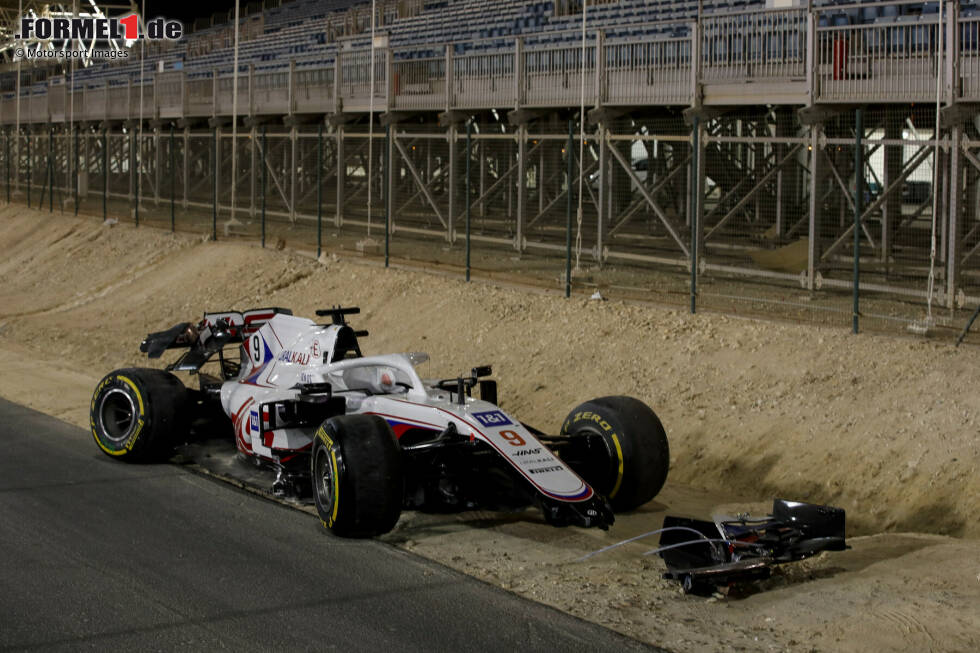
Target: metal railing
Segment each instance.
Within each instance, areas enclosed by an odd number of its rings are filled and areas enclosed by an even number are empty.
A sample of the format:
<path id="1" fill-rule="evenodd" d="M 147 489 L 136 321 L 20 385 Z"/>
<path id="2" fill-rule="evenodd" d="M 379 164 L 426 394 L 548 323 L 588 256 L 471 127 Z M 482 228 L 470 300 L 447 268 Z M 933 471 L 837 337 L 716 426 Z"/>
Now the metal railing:
<path id="1" fill-rule="evenodd" d="M 185 87 L 183 74 L 178 72 L 165 72 L 158 75 L 154 84 L 152 100 L 153 108 L 157 110 L 160 118 L 173 118 L 182 117 L 184 108 Z"/>
<path id="2" fill-rule="evenodd" d="M 957 33 L 960 58 L 959 70 L 961 83 L 959 90 L 962 99 L 976 101 L 980 100 L 980 16 L 962 18 L 959 22 Z"/>
<path id="3" fill-rule="evenodd" d="M 691 103 L 692 89 L 692 41 L 688 38 L 672 38 L 642 43 L 613 43 L 604 45 L 604 76 L 600 94 L 606 103 L 615 105 L 670 104 L 686 105 Z"/>
<path id="4" fill-rule="evenodd" d="M 512 107 L 517 105 L 517 82 L 515 78 L 515 52 L 467 54 L 452 57 L 451 76 L 448 83 L 452 90 L 450 106 L 457 108 Z"/>
<path id="5" fill-rule="evenodd" d="M 215 87 L 214 80 L 209 77 L 185 80 L 184 89 L 184 114 L 190 116 L 212 116 L 215 104 Z"/>
<path id="6" fill-rule="evenodd" d="M 373 78 L 372 74 L 372 50 L 351 51 L 339 53 L 336 61 L 335 78 L 338 82 L 338 93 L 346 110 L 366 110 L 371 105 L 373 80 L 374 105 L 376 109 L 384 107 L 388 97 L 388 63 L 392 52 L 387 49 L 375 49 L 373 53 Z M 292 67 L 290 71 L 292 77 L 293 72 Z"/>
<path id="7" fill-rule="evenodd" d="M 728 15 L 707 16 L 702 19 L 702 78 L 704 82 L 749 80 L 759 78 L 803 78 L 806 74 L 807 9 L 799 8 L 761 12 L 745 12 Z"/>
<path id="8" fill-rule="evenodd" d="M 940 26 L 937 15 L 929 15 L 900 17 L 913 19 L 909 21 L 864 25 L 832 26 L 817 28 L 817 55 L 818 99 L 824 101 L 891 101 L 916 102 L 936 100 L 937 60 Z"/>
<path id="9" fill-rule="evenodd" d="M 276 71 L 272 72 L 256 73 L 251 75 L 252 79 L 250 83 L 251 95 L 248 106 L 249 115 L 270 114 L 289 114 L 289 104 L 290 74 L 294 71 Z"/>
<path id="10" fill-rule="evenodd" d="M 334 68 L 316 68 L 294 71 L 293 76 L 293 82 L 292 105 L 289 112 L 306 113 L 315 112 L 322 107 L 331 105 L 334 95 Z M 256 106 L 263 106 L 262 102 L 256 103 L 253 96 L 251 105 L 253 112 Z"/>
<path id="11" fill-rule="evenodd" d="M 580 44 L 571 44 L 564 47 L 522 51 L 522 67 L 523 73 L 519 84 L 520 92 L 517 104 L 537 107 L 554 106 L 574 106 L 580 103 L 583 88 L 588 105 L 594 105 L 597 96 L 596 79 L 597 50 L 600 46 L 594 37 L 587 45 L 584 52 Z"/>
<path id="12" fill-rule="evenodd" d="M 392 96 L 390 100 L 395 109 L 439 110 L 447 107 L 446 57 L 431 57 L 421 59 L 401 60 L 393 62 Z"/>
<path id="13" fill-rule="evenodd" d="M 239 113 L 245 115 L 366 111 L 373 101 L 375 110 L 434 110 L 577 106 L 582 100 L 582 78 L 585 74 L 585 105 L 633 106 L 747 103 L 888 102 L 935 101 L 938 73 L 944 75 L 943 101 L 980 100 L 980 17 L 960 16 L 957 10 L 939 14 L 891 16 L 860 24 L 832 24 L 869 5 L 831 6 L 704 15 L 698 22 L 669 21 L 631 28 L 631 35 L 606 39 L 603 30 L 588 30 L 584 53 L 578 32 L 554 32 L 544 42 L 527 47 L 522 37 L 434 45 L 425 49 L 443 54 L 418 58 L 419 48 L 376 48 L 372 92 L 369 49 L 340 49 L 332 61 L 293 62 L 278 70 L 249 70 L 239 78 Z M 140 105 L 131 98 L 138 81 L 128 78 L 75 85 L 73 91 L 60 80 L 21 90 L 19 118 L 20 123 L 62 122 L 69 119 L 68 104 L 74 105 L 74 120 L 97 121 L 136 118 Z M 212 72 L 158 72 L 143 100 L 144 118 L 208 117 L 232 112 L 231 77 Z M 17 101 L 10 92 L 0 99 L 0 123 L 11 124 L 18 120 Z M 873 4 L 894 8 L 909 2 Z M 741 86 L 744 82 L 769 84 L 765 87 Z M 778 91 L 779 99 L 761 95 Z"/>

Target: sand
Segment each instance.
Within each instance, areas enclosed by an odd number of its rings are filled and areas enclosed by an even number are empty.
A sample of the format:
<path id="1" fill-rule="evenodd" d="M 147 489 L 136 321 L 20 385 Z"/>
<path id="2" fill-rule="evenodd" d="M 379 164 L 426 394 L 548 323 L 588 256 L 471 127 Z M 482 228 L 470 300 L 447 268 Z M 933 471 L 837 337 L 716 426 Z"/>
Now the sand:
<path id="1" fill-rule="evenodd" d="M 975 650 L 980 648 L 980 438 L 980 393 L 976 393 L 980 349 L 905 337 L 851 335 L 842 330 L 765 322 L 714 314 L 689 314 L 665 308 L 545 293 L 379 266 L 374 259 L 325 255 L 320 259 L 239 242 L 210 242 L 191 236 L 9 208 L 0 209 L 0 240 L 7 255 L 0 265 L 0 362 L 8 372 L 0 381 L 0 395 L 85 427 L 90 394 L 99 377 L 117 367 L 149 364 L 137 349 L 143 335 L 212 310 L 273 305 L 290 307 L 301 316 L 335 303 L 363 307 L 354 324 L 372 333 L 362 344 L 365 353 L 424 350 L 433 355 L 422 376 L 452 376 L 480 364 L 493 364 L 503 407 L 543 430 L 556 430 L 566 413 L 584 399 L 609 394 L 629 394 L 644 400 L 661 416 L 671 442 L 671 473 L 663 493 L 636 513 L 620 516 L 611 531 L 551 528 L 533 510 L 516 515 L 485 512 L 446 516 L 407 513 L 386 540 L 523 595 L 672 650 Z M 575 561 L 591 550 L 657 528 L 665 513 L 705 517 L 720 504 L 762 508 L 776 496 L 846 507 L 852 549 L 785 567 L 771 580 L 737 596 L 701 598 L 681 594 L 677 584 L 662 579 L 663 562 L 644 554 L 655 542 L 638 542 L 582 562 Z"/>

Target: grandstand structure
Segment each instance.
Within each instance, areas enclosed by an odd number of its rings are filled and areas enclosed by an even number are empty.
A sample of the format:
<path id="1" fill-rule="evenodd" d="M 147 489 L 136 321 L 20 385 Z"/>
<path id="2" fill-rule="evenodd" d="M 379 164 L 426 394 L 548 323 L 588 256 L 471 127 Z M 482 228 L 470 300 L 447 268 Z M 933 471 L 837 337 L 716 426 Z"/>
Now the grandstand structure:
<path id="1" fill-rule="evenodd" d="M 648 270 L 668 294 L 685 288 L 687 274 L 737 280 L 726 293 L 760 302 L 753 285 L 808 291 L 812 297 L 851 290 L 855 258 L 862 268 L 861 291 L 911 302 L 954 308 L 977 302 L 980 294 L 980 193 L 980 14 L 973 0 L 802 3 L 790 0 L 617 0 L 583 4 L 578 0 L 380 0 L 375 4 L 345 0 L 296 0 L 277 6 L 252 4 L 239 18 L 237 56 L 233 16 L 202 26 L 178 41 L 141 45 L 127 60 L 76 67 L 22 64 L 21 74 L 0 71 L 0 119 L 8 196 L 46 202 L 174 222 L 212 215 L 215 235 L 252 234 L 270 229 L 322 243 L 324 224 L 335 233 L 390 235 L 393 242 L 438 243 L 437 251 L 457 250 L 464 231 L 483 248 L 522 256 L 562 256 L 571 237 L 579 264 Z M 913 309 L 889 317 L 913 319 Z"/>

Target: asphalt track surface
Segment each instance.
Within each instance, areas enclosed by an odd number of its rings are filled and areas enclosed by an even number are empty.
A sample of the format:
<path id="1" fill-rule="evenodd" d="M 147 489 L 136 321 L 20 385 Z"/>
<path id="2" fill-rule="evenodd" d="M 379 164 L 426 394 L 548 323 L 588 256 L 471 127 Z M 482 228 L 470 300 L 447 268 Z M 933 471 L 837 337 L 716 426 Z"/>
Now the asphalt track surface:
<path id="1" fill-rule="evenodd" d="M 120 650 L 177 649 L 399 651 L 615 651 L 652 649 L 611 631 L 526 600 L 380 542 L 342 540 L 325 533 L 315 518 L 171 465 L 133 465 L 113 461 L 98 451 L 88 432 L 0 398 L 0 650 Z"/>

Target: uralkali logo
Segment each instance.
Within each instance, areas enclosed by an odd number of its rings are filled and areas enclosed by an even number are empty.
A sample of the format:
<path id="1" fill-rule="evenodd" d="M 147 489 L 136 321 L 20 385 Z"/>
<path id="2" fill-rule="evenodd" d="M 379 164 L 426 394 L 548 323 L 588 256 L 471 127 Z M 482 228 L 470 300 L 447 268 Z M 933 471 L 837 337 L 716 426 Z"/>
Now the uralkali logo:
<path id="1" fill-rule="evenodd" d="M 143 38 L 154 40 L 176 40 L 183 36 L 183 26 L 180 21 L 155 18 L 141 25 L 136 13 L 121 18 L 91 17 L 68 18 L 22 17 L 20 31 L 16 38 L 22 39 L 59 40 L 124 40 L 133 41 Z"/>

